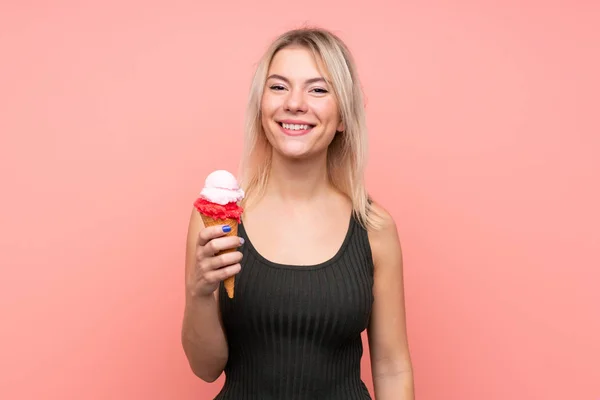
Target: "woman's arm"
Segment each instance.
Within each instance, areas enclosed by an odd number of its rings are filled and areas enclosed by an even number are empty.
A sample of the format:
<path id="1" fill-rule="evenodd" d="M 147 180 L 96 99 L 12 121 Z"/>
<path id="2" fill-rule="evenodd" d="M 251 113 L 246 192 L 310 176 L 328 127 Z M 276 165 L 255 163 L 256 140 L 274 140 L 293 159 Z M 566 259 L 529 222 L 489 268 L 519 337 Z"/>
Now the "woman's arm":
<path id="1" fill-rule="evenodd" d="M 221 375 L 228 358 L 228 348 L 222 325 L 218 304 L 218 290 L 208 296 L 194 296 L 186 291 L 185 305 L 181 336 L 183 348 L 191 368 L 195 375 L 207 382 L 213 382 Z M 194 209 L 190 218 L 187 238 L 185 272 L 188 277 L 195 267 L 199 231 L 204 228 L 203 220 Z"/>
<path id="2" fill-rule="evenodd" d="M 382 229 L 369 232 L 369 236 L 375 268 L 374 277 L 374 303 L 368 333 L 372 373 L 376 400 L 414 400 L 414 384 L 411 359 L 409 349 L 406 324 L 403 279 L 403 267 L 401 247 L 395 223 L 391 215 L 382 208 L 374 204 L 376 211 L 384 217 L 385 223 Z"/>

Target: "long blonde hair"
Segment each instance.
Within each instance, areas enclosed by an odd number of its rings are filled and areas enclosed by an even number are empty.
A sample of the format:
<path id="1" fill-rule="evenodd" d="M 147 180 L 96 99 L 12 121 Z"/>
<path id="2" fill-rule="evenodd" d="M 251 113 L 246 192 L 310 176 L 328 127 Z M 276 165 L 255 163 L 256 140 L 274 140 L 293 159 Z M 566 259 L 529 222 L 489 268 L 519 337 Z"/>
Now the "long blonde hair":
<path id="1" fill-rule="evenodd" d="M 264 192 L 271 167 L 272 149 L 262 126 L 260 105 L 269 67 L 273 58 L 278 51 L 288 46 L 299 45 L 311 50 L 316 59 L 321 61 L 329 73 L 332 83 L 334 93 L 338 101 L 340 115 L 345 127 L 344 132 L 336 134 L 328 149 L 327 158 L 328 175 L 332 185 L 351 199 L 354 215 L 365 228 L 379 228 L 381 224 L 381 217 L 372 207 L 364 181 L 364 173 L 368 152 L 367 129 L 362 90 L 353 58 L 347 46 L 338 36 L 324 29 L 318 28 L 301 28 L 285 32 L 274 40 L 260 60 L 251 83 L 245 119 L 245 140 L 241 166 L 240 182 L 247 195 L 241 205 L 247 204 L 249 198 L 260 197 Z"/>

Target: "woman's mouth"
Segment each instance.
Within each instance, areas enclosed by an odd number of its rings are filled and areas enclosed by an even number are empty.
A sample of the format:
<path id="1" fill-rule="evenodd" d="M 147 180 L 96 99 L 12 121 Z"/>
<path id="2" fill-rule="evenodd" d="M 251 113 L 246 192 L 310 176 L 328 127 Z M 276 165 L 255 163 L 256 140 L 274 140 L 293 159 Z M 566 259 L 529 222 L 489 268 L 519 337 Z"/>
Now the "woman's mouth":
<path id="1" fill-rule="evenodd" d="M 309 124 L 302 124 L 288 123 L 278 122 L 279 127 L 280 126 L 283 133 L 289 136 L 298 136 L 306 134 L 310 132 L 314 126 Z"/>

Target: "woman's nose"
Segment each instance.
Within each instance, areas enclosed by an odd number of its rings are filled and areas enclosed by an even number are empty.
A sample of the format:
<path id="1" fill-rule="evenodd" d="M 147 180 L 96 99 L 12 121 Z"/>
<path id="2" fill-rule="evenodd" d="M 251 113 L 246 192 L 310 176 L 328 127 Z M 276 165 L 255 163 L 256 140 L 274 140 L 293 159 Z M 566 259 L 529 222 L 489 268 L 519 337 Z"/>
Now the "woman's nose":
<path id="1" fill-rule="evenodd" d="M 286 98 L 284 106 L 286 111 L 297 113 L 300 112 L 307 112 L 307 107 L 304 95 L 301 90 L 291 90 Z"/>

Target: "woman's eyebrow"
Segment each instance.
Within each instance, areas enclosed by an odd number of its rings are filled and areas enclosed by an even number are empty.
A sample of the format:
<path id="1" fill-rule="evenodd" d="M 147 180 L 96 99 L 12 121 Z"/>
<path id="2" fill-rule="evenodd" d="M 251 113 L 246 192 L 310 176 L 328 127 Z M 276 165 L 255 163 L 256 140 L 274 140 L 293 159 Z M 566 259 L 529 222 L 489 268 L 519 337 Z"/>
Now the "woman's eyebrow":
<path id="1" fill-rule="evenodd" d="M 319 82 L 322 82 L 328 84 L 327 80 L 325 78 L 321 77 L 314 77 L 316 78 L 311 78 L 306 80 L 305 83 L 308 84 Z M 272 74 L 266 79 L 278 79 L 290 84 L 290 80 L 285 77 L 281 75 L 277 74 Z"/>

